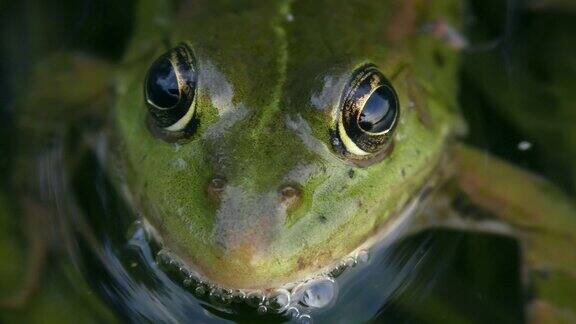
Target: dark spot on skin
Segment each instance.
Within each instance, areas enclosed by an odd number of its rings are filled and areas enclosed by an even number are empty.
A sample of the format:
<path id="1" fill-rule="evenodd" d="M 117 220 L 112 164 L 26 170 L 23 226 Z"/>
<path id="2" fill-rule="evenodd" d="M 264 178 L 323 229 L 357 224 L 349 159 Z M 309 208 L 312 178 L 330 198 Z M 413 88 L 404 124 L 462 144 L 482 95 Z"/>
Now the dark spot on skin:
<path id="1" fill-rule="evenodd" d="M 299 207 L 301 202 L 302 190 L 298 185 L 294 185 L 290 184 L 291 185 L 285 185 L 280 187 L 279 192 L 281 203 L 286 205 L 289 209 L 293 209 Z"/>
<path id="2" fill-rule="evenodd" d="M 282 201 L 284 202 L 295 199 L 299 199 L 301 195 L 301 191 L 300 190 L 297 186 L 293 185 L 286 185 L 282 187 L 281 187 L 279 191 L 281 198 Z"/>
<path id="3" fill-rule="evenodd" d="M 323 215 L 321 215 L 320 214 L 319 219 L 322 224 L 325 224 L 327 222 L 327 218 Z"/>
<path id="4" fill-rule="evenodd" d="M 209 184 L 208 185 L 208 194 L 212 199 L 216 199 L 216 200 L 220 198 L 225 188 L 226 182 L 226 181 L 223 177 L 219 177 L 217 176 L 210 180 Z"/>
<path id="5" fill-rule="evenodd" d="M 348 172 L 348 175 L 351 179 L 354 178 L 355 174 L 355 171 L 352 169 L 351 168 Z"/>
<path id="6" fill-rule="evenodd" d="M 439 49 L 436 49 L 433 53 L 433 57 L 435 62 L 437 66 L 442 67 L 445 65 L 445 59 L 442 53 L 441 53 Z"/>
<path id="7" fill-rule="evenodd" d="M 225 181 L 223 178 L 219 177 L 214 177 L 210 182 L 210 186 L 213 190 L 218 191 L 223 191 L 225 185 Z"/>

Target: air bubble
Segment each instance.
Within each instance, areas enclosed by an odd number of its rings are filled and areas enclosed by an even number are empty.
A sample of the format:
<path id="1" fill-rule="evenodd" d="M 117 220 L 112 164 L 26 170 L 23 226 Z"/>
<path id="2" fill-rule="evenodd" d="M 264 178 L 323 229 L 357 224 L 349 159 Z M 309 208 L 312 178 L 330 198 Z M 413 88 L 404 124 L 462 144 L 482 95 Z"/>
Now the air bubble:
<path id="1" fill-rule="evenodd" d="M 220 303 L 220 295 L 217 289 L 212 289 L 209 293 L 208 298 L 209 296 L 209 300 L 213 303 Z"/>
<path id="2" fill-rule="evenodd" d="M 299 317 L 300 313 L 298 309 L 295 307 L 289 307 L 286 312 L 286 314 L 290 317 L 295 319 Z"/>
<path id="3" fill-rule="evenodd" d="M 357 262 L 356 261 L 353 257 L 348 257 L 345 262 L 346 266 L 350 267 L 354 267 L 355 266 Z"/>
<path id="4" fill-rule="evenodd" d="M 206 294 L 207 290 L 207 288 L 204 283 L 200 283 L 194 290 L 194 295 L 196 295 L 198 297 L 202 297 Z"/>
<path id="5" fill-rule="evenodd" d="M 337 287 L 335 282 L 329 278 L 320 278 L 302 284 L 293 289 L 292 300 L 297 301 L 306 306 L 316 308 L 322 308 L 330 304 L 334 301 L 337 294 Z"/>
<path id="6" fill-rule="evenodd" d="M 232 301 L 232 291 L 228 289 L 222 289 L 220 292 L 220 299 L 222 304 L 227 305 L 231 303 Z"/>
<path id="7" fill-rule="evenodd" d="M 222 289 L 217 288 L 213 288 L 210 292 L 209 294 L 209 298 L 212 303 L 217 304 L 226 305 L 230 303 L 232 298 L 231 299 L 231 294 L 229 291 Z"/>
<path id="8" fill-rule="evenodd" d="M 183 280 L 183 285 L 188 288 L 192 288 L 195 284 L 195 280 L 193 278 L 189 277 L 188 277 Z"/>
<path id="9" fill-rule="evenodd" d="M 344 264 L 340 264 L 331 270 L 329 275 L 333 278 L 337 278 L 339 276 L 346 270 L 347 266 Z"/>
<path id="10" fill-rule="evenodd" d="M 370 258 L 368 251 L 364 250 L 360 250 L 357 254 L 356 258 L 357 262 L 363 263 L 367 263 L 369 260 L 369 256 Z"/>
<path id="11" fill-rule="evenodd" d="M 267 312 L 267 307 L 263 305 L 260 305 L 257 310 L 258 313 L 261 314 L 266 314 Z"/>
<path id="12" fill-rule="evenodd" d="M 283 289 L 278 289 L 268 296 L 267 300 L 267 304 L 271 311 L 278 313 L 280 313 L 286 310 L 290 304 L 290 294 L 287 290 Z"/>
<path id="13" fill-rule="evenodd" d="M 259 291 L 248 293 L 247 300 L 248 305 L 255 307 L 256 307 L 263 303 L 264 301 L 264 295 Z"/>
<path id="14" fill-rule="evenodd" d="M 304 315 L 299 316 L 298 321 L 299 324 L 309 324 L 313 323 L 311 316 L 306 314 L 302 314 Z"/>

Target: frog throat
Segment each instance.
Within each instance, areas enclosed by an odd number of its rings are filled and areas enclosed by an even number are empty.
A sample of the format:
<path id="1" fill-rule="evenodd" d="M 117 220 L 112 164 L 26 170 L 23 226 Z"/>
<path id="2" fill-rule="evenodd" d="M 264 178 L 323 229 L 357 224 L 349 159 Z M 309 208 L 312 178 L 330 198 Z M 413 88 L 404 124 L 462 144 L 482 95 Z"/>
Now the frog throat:
<path id="1" fill-rule="evenodd" d="M 292 308 L 296 308 L 296 312 L 303 312 L 302 306 L 306 307 L 321 308 L 333 303 L 327 302 L 320 305 L 307 305 L 304 300 L 306 293 L 315 289 L 329 289 L 332 293 L 332 301 L 336 300 L 338 288 L 336 279 L 345 272 L 356 266 L 369 263 L 370 255 L 394 242 L 404 231 L 409 224 L 417 209 L 427 197 L 432 188 L 438 187 L 439 177 L 433 175 L 416 195 L 398 212 L 391 216 L 380 230 L 351 252 L 339 260 L 328 265 L 321 270 L 295 281 L 286 283 L 279 286 L 261 289 L 225 287 L 203 275 L 192 266 L 184 261 L 175 253 L 165 246 L 159 233 L 144 216 L 140 222 L 147 235 L 147 239 L 156 242 L 160 248 L 156 254 L 156 262 L 165 272 L 173 274 L 180 279 L 182 286 L 193 293 L 198 298 L 208 298 L 209 301 L 219 305 L 224 306 L 234 303 L 244 304 L 250 307 L 257 308 L 260 313 L 262 310 L 277 313 L 283 313 Z"/>

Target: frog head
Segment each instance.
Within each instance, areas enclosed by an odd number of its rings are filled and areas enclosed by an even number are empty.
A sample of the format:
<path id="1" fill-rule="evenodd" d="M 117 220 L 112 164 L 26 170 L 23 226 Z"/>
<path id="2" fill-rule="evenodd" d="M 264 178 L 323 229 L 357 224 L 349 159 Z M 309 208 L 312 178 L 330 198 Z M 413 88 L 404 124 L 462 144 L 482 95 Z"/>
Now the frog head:
<path id="1" fill-rule="evenodd" d="M 134 40 L 128 55 L 132 60 L 119 81 L 118 101 L 115 110 L 123 169 L 133 203 L 166 247 L 202 276 L 225 287 L 258 289 L 280 285 L 307 277 L 339 261 L 389 224 L 417 194 L 435 170 L 454 128 L 456 55 L 449 47 L 423 32 L 421 26 L 433 18 L 449 19 L 460 10 L 454 2 L 343 1 L 285 2 L 237 1 L 194 1 L 175 8 L 159 27 L 149 27 L 156 19 L 149 13 L 140 23 L 144 31 Z"/>

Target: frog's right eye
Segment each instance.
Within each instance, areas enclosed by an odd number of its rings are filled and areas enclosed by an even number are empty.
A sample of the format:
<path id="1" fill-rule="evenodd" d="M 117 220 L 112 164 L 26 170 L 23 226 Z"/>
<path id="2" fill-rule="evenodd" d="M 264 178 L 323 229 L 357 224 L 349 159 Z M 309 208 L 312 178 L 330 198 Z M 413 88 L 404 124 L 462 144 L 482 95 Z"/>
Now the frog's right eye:
<path id="1" fill-rule="evenodd" d="M 191 52 L 186 45 L 182 44 L 171 50 L 157 59 L 152 65 L 148 71 L 145 82 L 144 89 L 146 103 L 151 116 L 156 126 L 167 131 L 172 132 L 180 131 L 186 128 L 194 116 L 195 108 L 195 104 L 194 100 L 197 86 L 197 73 L 193 56 Z"/>
<path id="2" fill-rule="evenodd" d="M 375 65 L 367 64 L 357 69 L 352 75 L 342 97 L 336 129 L 337 140 L 333 141 L 337 150 L 343 153 L 347 158 L 357 161 L 372 160 L 373 157 L 381 157 L 391 148 L 393 134 L 397 124 L 400 112 L 400 107 L 397 95 L 392 85 L 379 70 Z"/>

